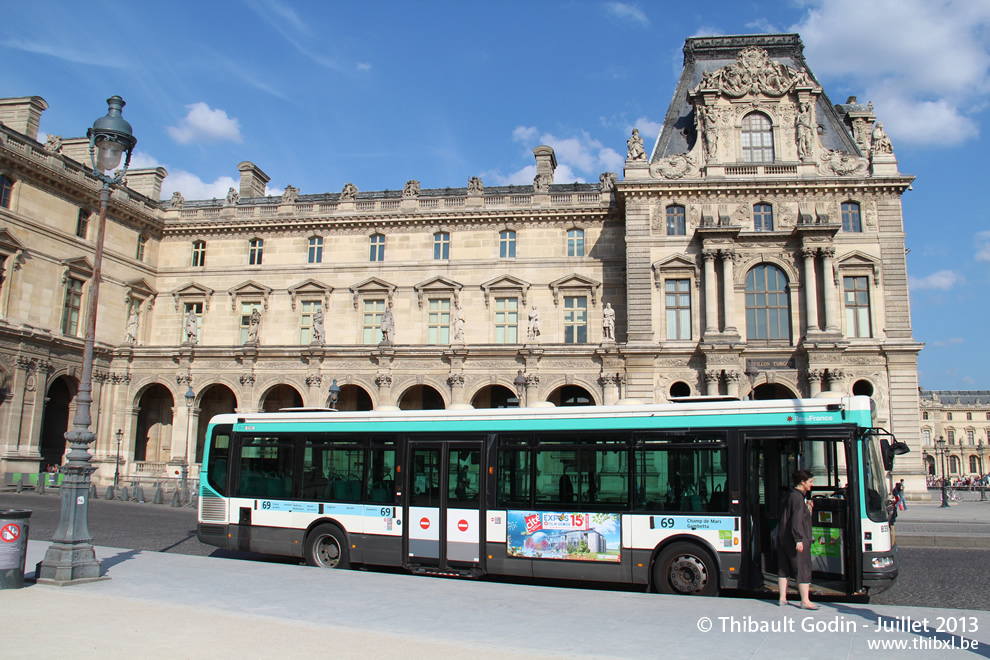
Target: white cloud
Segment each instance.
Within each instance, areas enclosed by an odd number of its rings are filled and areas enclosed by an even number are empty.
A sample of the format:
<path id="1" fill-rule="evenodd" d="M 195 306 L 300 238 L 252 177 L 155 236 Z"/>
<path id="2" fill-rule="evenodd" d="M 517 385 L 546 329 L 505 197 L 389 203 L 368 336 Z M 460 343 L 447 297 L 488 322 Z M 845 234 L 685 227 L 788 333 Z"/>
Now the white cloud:
<path id="1" fill-rule="evenodd" d="M 221 176 L 212 182 L 204 182 L 197 175 L 181 170 L 170 173 L 163 183 L 162 190 L 162 198 L 169 198 L 174 191 L 179 191 L 186 200 L 196 200 L 221 199 L 225 198 L 229 188 L 239 189 L 239 182 L 228 176 Z"/>
<path id="2" fill-rule="evenodd" d="M 372 69 L 372 64 L 364 62 L 357 62 L 356 65 L 357 70 L 364 72 L 364 71 L 368 71 Z"/>
<path id="3" fill-rule="evenodd" d="M 607 2 L 605 8 L 607 13 L 619 19 L 631 21 L 645 27 L 650 26 L 650 20 L 643 11 L 638 6 L 621 2 Z"/>
<path id="4" fill-rule="evenodd" d="M 513 130 L 512 137 L 513 141 L 528 143 L 536 139 L 539 130 L 535 127 L 519 126 Z"/>
<path id="5" fill-rule="evenodd" d="M 932 342 L 933 346 L 938 347 L 943 347 L 962 344 L 966 341 L 962 338 L 957 337 L 953 337 L 946 340 L 939 340 Z"/>
<path id="6" fill-rule="evenodd" d="M 962 275 L 950 270 L 943 270 L 921 278 L 909 277 L 909 288 L 917 290 L 948 290 L 957 285 L 964 283 L 964 279 Z"/>
<path id="7" fill-rule="evenodd" d="M 961 0 L 934 2 L 927 0 L 811 0 L 809 11 L 803 20 L 789 29 L 801 34 L 812 69 L 821 77 L 833 76 L 845 80 L 851 88 L 861 90 L 860 101 L 873 100 L 878 117 L 897 147 L 898 141 L 921 144 L 956 145 L 977 137 L 980 126 L 966 115 L 972 108 L 984 105 L 990 92 L 990 54 L 984 34 L 990 26 L 990 3 Z"/>
<path id="8" fill-rule="evenodd" d="M 984 231 L 976 233 L 975 237 L 977 250 L 975 257 L 975 261 L 986 262 L 990 262 L 990 231 Z"/>
<path id="9" fill-rule="evenodd" d="M 632 127 L 638 129 L 646 141 L 657 138 L 660 134 L 662 130 L 663 124 L 659 122 L 652 121 L 644 117 L 640 117 L 635 120 L 634 125 L 628 128 L 628 132 L 631 134 Z"/>
<path id="10" fill-rule="evenodd" d="M 778 33 L 783 31 L 776 26 L 764 18 L 760 18 L 748 23 L 745 26 L 752 29 L 756 32 L 761 33 Z"/>
<path id="11" fill-rule="evenodd" d="M 195 141 L 206 142 L 225 140 L 241 143 L 240 127 L 238 119 L 227 116 L 226 112 L 220 109 L 211 109 L 205 102 L 198 102 L 187 106 L 190 111 L 177 127 L 168 127 L 168 131 L 175 140 L 183 144 Z"/>

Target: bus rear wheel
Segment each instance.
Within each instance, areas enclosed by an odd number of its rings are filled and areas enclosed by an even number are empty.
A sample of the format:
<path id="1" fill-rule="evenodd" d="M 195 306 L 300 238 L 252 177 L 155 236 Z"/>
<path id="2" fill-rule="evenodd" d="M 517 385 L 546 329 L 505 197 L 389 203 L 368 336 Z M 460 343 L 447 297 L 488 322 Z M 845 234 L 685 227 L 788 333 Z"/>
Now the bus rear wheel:
<path id="1" fill-rule="evenodd" d="M 323 524 L 313 529 L 307 538 L 305 549 L 307 563 L 311 566 L 326 568 L 338 568 L 343 569 L 349 567 L 346 537 L 340 528 L 329 524 Z"/>
<path id="2" fill-rule="evenodd" d="M 654 578 L 657 589 L 663 594 L 678 595 L 718 596 L 718 579 L 715 563 L 710 554 L 695 544 L 680 541 L 669 546 L 662 551 L 654 565 Z"/>

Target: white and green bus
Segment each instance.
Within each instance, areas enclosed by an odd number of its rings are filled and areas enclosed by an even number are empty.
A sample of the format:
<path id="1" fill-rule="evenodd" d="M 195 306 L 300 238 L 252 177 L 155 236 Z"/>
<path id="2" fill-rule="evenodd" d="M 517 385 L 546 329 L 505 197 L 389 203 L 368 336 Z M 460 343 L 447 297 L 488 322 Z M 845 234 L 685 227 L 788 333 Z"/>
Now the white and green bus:
<path id="1" fill-rule="evenodd" d="M 315 411 L 218 415 L 211 420 L 200 483 L 198 540 L 226 549 L 300 557 L 313 566 L 344 568 L 355 565 L 397 566 L 418 573 L 472 577 L 489 574 L 643 584 L 662 593 L 708 595 L 731 589 L 757 589 L 776 576 L 776 553 L 773 541 L 781 499 L 796 468 L 809 469 L 815 476 L 813 583 L 827 594 L 871 594 L 889 588 L 898 574 L 898 560 L 889 525 L 885 472 L 905 446 L 874 427 L 869 397 L 752 401 L 700 401 L 655 405 L 475 410 L 341 412 Z"/>

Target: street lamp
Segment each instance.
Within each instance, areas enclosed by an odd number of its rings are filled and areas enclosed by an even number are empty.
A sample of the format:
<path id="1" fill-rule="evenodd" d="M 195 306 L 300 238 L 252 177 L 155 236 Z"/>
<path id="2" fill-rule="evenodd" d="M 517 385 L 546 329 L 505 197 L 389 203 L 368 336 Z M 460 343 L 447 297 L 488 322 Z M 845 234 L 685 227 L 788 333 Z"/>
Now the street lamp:
<path id="1" fill-rule="evenodd" d="M 748 378 L 751 384 L 751 390 L 749 396 L 749 400 L 755 400 L 755 381 L 759 373 L 759 371 L 753 362 L 747 361 L 747 365 L 744 373 Z"/>
<path id="2" fill-rule="evenodd" d="M 181 498 L 183 502 L 189 502 L 188 475 L 189 463 L 188 459 L 191 429 L 191 411 L 195 402 L 195 393 L 190 384 L 186 393 L 184 396 L 187 408 L 187 436 L 184 449 L 183 461 L 181 467 Z"/>
<path id="3" fill-rule="evenodd" d="M 340 388 L 337 384 L 336 379 L 333 379 L 329 391 L 330 402 L 331 404 L 331 409 L 336 410 L 336 405 L 339 398 L 340 392 Z"/>
<path id="4" fill-rule="evenodd" d="M 942 471 L 941 492 L 942 502 L 939 508 L 947 508 L 949 507 L 946 488 L 947 476 L 945 460 L 946 454 L 948 453 L 947 444 L 943 436 L 940 436 L 936 444 L 936 453 L 941 456 Z"/>
<path id="5" fill-rule="evenodd" d="M 980 501 L 986 501 L 986 490 L 987 484 L 985 479 L 984 464 L 984 456 L 986 447 L 984 445 L 981 438 L 978 445 L 977 450 L 979 457 L 979 461 L 980 475 L 979 484 L 981 496 Z"/>
<path id="6" fill-rule="evenodd" d="M 64 434 L 71 448 L 66 457 L 68 461 L 60 470 L 64 476 L 61 488 L 61 504 L 60 519 L 45 557 L 36 567 L 37 582 L 58 585 L 76 584 L 100 579 L 101 562 L 96 559 L 88 524 L 88 501 L 92 469 L 88 449 L 97 437 L 91 430 L 92 378 L 95 337 L 107 210 L 113 186 L 118 185 L 126 174 L 136 142 L 130 124 L 122 118 L 121 112 L 125 103 L 118 95 L 107 100 L 108 110 L 106 115 L 96 120 L 88 132 L 93 176 L 104 184 L 99 192 L 100 210 L 91 280 L 91 290 L 88 302 L 82 366 L 73 429 Z M 126 152 L 123 170 L 109 177 L 105 172 L 114 170 Z"/>
<path id="7" fill-rule="evenodd" d="M 119 428 L 115 434 L 117 445 L 117 454 L 115 466 L 114 486 L 115 493 L 118 487 L 119 479 L 120 451 L 121 443 L 123 435 L 123 431 Z"/>

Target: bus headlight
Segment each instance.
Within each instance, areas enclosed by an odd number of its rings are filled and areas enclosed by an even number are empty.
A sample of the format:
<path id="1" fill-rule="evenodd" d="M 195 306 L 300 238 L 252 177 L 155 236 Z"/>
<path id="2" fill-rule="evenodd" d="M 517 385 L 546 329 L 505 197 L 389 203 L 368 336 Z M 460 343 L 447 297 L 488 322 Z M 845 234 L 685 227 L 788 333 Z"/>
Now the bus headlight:
<path id="1" fill-rule="evenodd" d="M 881 557 L 875 557 L 871 560 L 873 568 L 881 569 L 886 568 L 893 566 L 894 562 L 893 557 L 889 556 L 885 556 Z"/>

